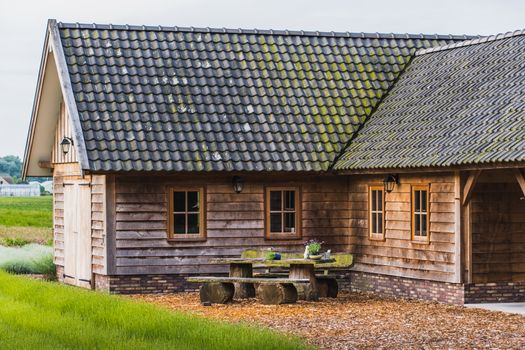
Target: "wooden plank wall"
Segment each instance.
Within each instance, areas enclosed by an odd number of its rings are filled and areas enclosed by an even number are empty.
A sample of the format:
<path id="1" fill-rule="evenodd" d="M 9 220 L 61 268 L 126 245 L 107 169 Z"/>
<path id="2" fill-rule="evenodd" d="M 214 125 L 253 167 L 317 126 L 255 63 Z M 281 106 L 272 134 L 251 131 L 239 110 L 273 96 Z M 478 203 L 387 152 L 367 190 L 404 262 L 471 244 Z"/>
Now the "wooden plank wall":
<path id="1" fill-rule="evenodd" d="M 473 283 L 508 281 L 525 281 L 525 200 L 519 200 L 523 195 L 517 182 L 510 172 L 503 173 L 494 171 L 482 173 L 474 190 L 471 201 L 472 233 L 472 243 Z"/>
<path id="2" fill-rule="evenodd" d="M 310 238 L 319 238 L 327 241 L 327 247 L 337 251 L 343 251 L 346 247 L 349 221 L 346 189 L 347 177 L 309 178 L 299 181 L 294 178 L 281 178 L 273 176 L 259 177 L 244 177 L 245 183 L 244 190 L 239 195 L 232 192 L 231 177 L 221 177 L 209 175 L 205 177 L 182 178 L 168 177 L 129 177 L 121 176 L 116 178 L 116 265 L 115 270 L 116 274 L 170 273 L 202 273 L 225 272 L 224 266 L 210 264 L 208 259 L 218 257 L 238 257 L 244 249 L 271 247 L 283 251 L 304 251 L 303 242 Z M 178 186 L 191 185 L 205 185 L 207 205 L 206 212 L 207 238 L 206 242 L 167 242 L 167 201 L 166 188 L 174 185 Z M 264 187 L 275 185 L 299 185 L 302 191 L 302 224 L 303 236 L 301 240 L 264 240 Z"/>
<path id="3" fill-rule="evenodd" d="M 455 212 L 454 173 L 440 174 L 400 175 L 400 184 L 396 186 L 393 192 L 386 194 L 385 199 L 385 241 L 373 241 L 368 239 L 368 186 L 374 184 L 382 184 L 383 176 L 353 176 L 349 182 L 350 228 L 348 246 L 348 250 L 354 253 L 356 262 L 354 270 L 413 278 L 450 282 L 454 282 L 455 276 Z M 411 185 L 430 184 L 430 244 L 424 244 L 411 241 Z"/>
<path id="4" fill-rule="evenodd" d="M 61 103 L 60 110 L 56 128 L 53 146 L 51 159 L 53 164 L 70 163 L 74 163 L 78 162 L 76 148 L 74 145 L 71 146 L 70 151 L 66 154 L 63 153 L 60 144 L 64 137 L 72 138 L 72 131 L 70 123 L 64 103 Z"/>
<path id="5" fill-rule="evenodd" d="M 91 217 L 92 239 L 92 265 L 94 273 L 102 274 L 106 274 L 106 247 L 105 243 L 106 239 L 106 202 L 105 197 L 106 175 L 91 175 Z"/>

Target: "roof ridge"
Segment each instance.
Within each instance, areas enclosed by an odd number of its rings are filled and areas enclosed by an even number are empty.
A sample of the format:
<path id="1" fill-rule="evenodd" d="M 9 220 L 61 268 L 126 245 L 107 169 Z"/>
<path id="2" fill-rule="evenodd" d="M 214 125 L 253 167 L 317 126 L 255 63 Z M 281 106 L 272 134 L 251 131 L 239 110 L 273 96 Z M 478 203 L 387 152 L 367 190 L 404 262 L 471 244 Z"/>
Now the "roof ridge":
<path id="1" fill-rule="evenodd" d="M 525 29 L 521 29 L 523 30 L 518 30 L 486 36 L 479 36 L 475 38 L 450 44 L 439 46 L 423 49 L 418 50 L 415 55 L 418 56 L 430 53 L 436 52 L 443 51 L 456 48 L 463 47 L 480 44 L 482 43 L 495 41 L 517 36 L 525 35 Z"/>
<path id="2" fill-rule="evenodd" d="M 289 30 L 257 29 L 210 28 L 194 27 L 164 26 L 132 25 L 127 24 L 123 25 L 89 23 L 69 23 L 57 22 L 59 28 L 78 29 L 121 30 L 137 30 L 160 31 L 194 32 L 209 33 L 247 34 L 268 35 L 291 35 L 304 36 L 327 37 L 341 37 L 362 38 L 375 39 L 373 38 L 412 39 L 467 40 L 473 38 L 474 36 L 464 34 L 460 35 L 446 34 L 447 35 L 433 34 L 385 33 L 348 32 L 320 31 Z"/>

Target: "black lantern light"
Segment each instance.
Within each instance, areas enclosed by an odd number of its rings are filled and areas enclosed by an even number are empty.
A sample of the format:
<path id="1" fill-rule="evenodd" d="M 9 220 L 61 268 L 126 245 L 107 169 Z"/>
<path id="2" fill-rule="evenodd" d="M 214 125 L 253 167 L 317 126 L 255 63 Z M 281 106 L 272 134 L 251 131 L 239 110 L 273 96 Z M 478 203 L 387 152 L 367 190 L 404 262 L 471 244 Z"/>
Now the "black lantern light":
<path id="1" fill-rule="evenodd" d="M 242 192 L 244 186 L 244 182 L 240 176 L 234 176 L 232 180 L 233 188 L 233 190 L 236 192 L 234 193 L 238 193 Z"/>
<path id="2" fill-rule="evenodd" d="M 388 174 L 383 181 L 384 185 L 384 190 L 388 193 L 392 192 L 393 188 L 394 190 L 395 185 L 399 183 L 399 179 L 398 175 L 396 175 Z"/>
<path id="3" fill-rule="evenodd" d="M 60 144 L 62 151 L 65 154 L 69 153 L 71 145 L 73 145 L 73 141 L 72 139 L 68 137 L 64 137 Z"/>

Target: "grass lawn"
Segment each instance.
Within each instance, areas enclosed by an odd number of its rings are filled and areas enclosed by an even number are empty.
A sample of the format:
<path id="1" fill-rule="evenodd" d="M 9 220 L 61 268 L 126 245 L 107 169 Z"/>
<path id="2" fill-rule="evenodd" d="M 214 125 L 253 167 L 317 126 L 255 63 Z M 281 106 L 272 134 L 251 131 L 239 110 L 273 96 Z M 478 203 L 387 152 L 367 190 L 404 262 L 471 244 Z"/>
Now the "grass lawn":
<path id="1" fill-rule="evenodd" d="M 45 243 L 52 239 L 52 196 L 46 196 L 44 197 L 0 197 L 0 241 L 4 238 L 15 238 L 37 243 Z"/>
<path id="2" fill-rule="evenodd" d="M 179 312 L 173 312 L 151 305 L 119 297 L 106 295 L 48 282 L 37 281 L 0 272 L 0 348 L 7 349 L 208 349 L 303 349 L 308 347 L 297 338 L 290 338 L 265 329 L 261 329 L 241 324 L 229 324 Z"/>

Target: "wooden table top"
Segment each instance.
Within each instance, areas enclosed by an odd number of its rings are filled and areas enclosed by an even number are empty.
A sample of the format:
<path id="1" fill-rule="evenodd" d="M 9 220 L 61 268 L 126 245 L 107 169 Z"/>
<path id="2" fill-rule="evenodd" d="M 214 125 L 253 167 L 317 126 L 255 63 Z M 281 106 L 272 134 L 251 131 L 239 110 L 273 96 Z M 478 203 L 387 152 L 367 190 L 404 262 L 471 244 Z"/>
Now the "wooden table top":
<path id="1" fill-rule="evenodd" d="M 291 265 L 314 265 L 314 267 L 323 269 L 334 268 L 349 268 L 352 264 L 352 260 L 348 261 L 347 259 L 337 259 L 335 255 L 330 261 L 306 259 L 292 259 L 270 260 L 263 258 L 225 258 L 211 259 L 209 263 L 218 264 L 250 264 L 263 267 L 288 267 Z"/>

